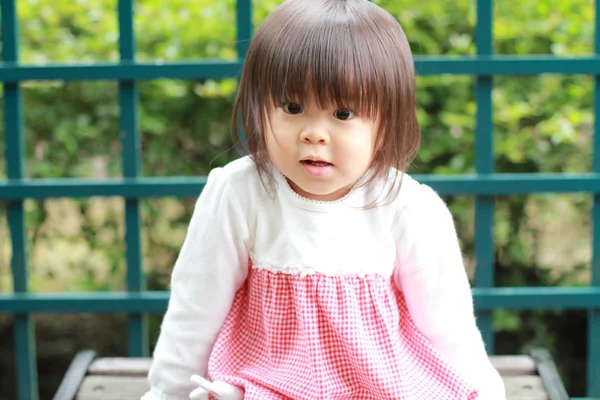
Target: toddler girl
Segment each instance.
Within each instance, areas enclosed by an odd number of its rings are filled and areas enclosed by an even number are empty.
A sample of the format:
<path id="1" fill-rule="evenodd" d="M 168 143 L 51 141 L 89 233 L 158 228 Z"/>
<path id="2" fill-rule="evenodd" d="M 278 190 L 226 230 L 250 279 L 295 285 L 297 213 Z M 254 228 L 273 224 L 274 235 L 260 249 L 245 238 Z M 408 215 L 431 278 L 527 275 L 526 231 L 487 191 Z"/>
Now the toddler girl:
<path id="1" fill-rule="evenodd" d="M 472 297 L 451 214 L 443 201 L 430 187 L 420 184 L 405 173 L 419 146 L 420 132 L 416 116 L 414 66 L 409 44 L 396 19 L 368 0 L 288 0 L 271 13 L 255 34 L 247 55 L 234 108 L 233 129 L 242 128 L 248 155 L 212 171 L 199 198 L 172 275 L 171 296 L 149 372 L 150 389 L 143 399 L 180 400 L 199 393 L 191 377 L 195 374 L 227 387 L 236 387 L 246 400 L 383 399 L 417 400 L 506 399 L 502 379 L 490 363 L 475 321 Z"/>

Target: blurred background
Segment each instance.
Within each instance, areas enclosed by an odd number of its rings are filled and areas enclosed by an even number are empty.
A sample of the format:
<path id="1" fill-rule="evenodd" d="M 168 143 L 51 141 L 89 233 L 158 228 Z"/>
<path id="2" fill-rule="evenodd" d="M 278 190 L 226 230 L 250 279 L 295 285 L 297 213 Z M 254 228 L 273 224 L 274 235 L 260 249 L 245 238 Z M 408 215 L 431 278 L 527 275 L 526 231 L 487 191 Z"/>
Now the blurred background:
<path id="1" fill-rule="evenodd" d="M 496 172 L 590 172 L 592 156 L 592 76 L 544 75 L 523 77 L 494 77 L 493 104 Z M 102 178 L 121 176 L 118 82 L 23 82 L 27 178 L 85 177 Z M 125 289 L 124 201 L 118 198 L 26 200 L 25 204 L 31 291 L 38 292 L 109 291 Z M 494 230 L 497 286 L 588 286 L 591 254 L 591 194 L 548 195 L 497 197 Z M 215 80 L 163 80 L 139 82 L 143 176 L 201 176 L 235 158 L 228 124 L 237 83 L 234 79 Z M 31 64 L 113 62 L 118 60 L 117 0 L 18 0 L 21 62 Z M 138 60 L 235 59 L 235 4 L 233 0 L 137 0 L 135 20 Z M 593 0 L 496 0 L 494 4 L 494 52 L 500 54 L 550 54 L 560 56 L 593 54 L 594 11 Z M 422 149 L 410 173 L 456 174 L 474 172 L 474 136 L 475 124 L 474 77 L 448 76 L 418 77 L 418 111 L 423 134 Z M 584 396 L 587 316 L 586 311 L 495 311 L 496 354 L 520 354 L 535 344 L 551 350 L 570 396 Z M 35 316 L 40 398 L 51 399 L 76 351 L 92 347 L 105 356 L 127 354 L 127 325 L 125 315 L 81 314 L 40 314 Z M 435 1 L 411 0 L 378 0 L 378 4 L 400 19 L 415 55 L 474 55 L 475 2 L 471 0 Z M 195 198 L 142 199 L 144 266 L 150 290 L 167 290 L 172 266 L 185 235 Z M 16 399 L 12 317 L 0 313 L 0 399 Z M 473 274 L 474 201 L 470 196 L 447 197 L 456 221 L 469 272 Z M 11 249 L 5 206 L 0 203 L 0 293 L 12 292 L 10 265 Z M 281 1 L 253 0 L 253 19 L 256 27 Z M 0 179 L 6 178 L 4 128 L 0 124 Z M 151 345 L 155 341 L 161 315 L 151 315 Z"/>

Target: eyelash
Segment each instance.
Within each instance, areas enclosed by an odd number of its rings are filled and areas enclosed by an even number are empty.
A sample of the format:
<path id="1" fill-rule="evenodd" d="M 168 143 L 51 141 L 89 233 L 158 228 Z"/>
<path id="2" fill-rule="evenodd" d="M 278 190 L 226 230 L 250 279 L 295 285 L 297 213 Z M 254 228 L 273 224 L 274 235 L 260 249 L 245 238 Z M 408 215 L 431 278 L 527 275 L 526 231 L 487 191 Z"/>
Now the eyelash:
<path id="1" fill-rule="evenodd" d="M 288 102 L 286 103 L 282 103 L 280 107 L 288 114 L 291 115 L 297 115 L 302 113 L 302 106 L 298 103 Z M 352 109 L 348 108 L 339 108 L 334 111 L 334 114 L 340 111 L 345 111 L 349 113 L 350 115 L 347 119 L 343 119 L 337 118 L 341 121 L 347 121 L 352 119 L 357 116 L 356 115 L 356 114 Z M 295 105 L 299 106 L 300 110 L 301 111 L 295 114 L 290 112 L 289 111 L 288 107 L 291 105 Z"/>

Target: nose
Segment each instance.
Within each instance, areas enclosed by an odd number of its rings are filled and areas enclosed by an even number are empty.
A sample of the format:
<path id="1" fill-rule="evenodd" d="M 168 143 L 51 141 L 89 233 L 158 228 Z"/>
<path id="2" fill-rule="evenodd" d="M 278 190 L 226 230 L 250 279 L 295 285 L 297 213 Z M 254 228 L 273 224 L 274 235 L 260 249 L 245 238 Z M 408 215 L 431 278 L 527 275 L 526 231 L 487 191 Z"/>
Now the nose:
<path id="1" fill-rule="evenodd" d="M 300 139 L 303 143 L 308 144 L 329 144 L 330 140 L 330 136 L 325 128 L 314 124 L 311 124 L 304 129 L 301 133 Z"/>

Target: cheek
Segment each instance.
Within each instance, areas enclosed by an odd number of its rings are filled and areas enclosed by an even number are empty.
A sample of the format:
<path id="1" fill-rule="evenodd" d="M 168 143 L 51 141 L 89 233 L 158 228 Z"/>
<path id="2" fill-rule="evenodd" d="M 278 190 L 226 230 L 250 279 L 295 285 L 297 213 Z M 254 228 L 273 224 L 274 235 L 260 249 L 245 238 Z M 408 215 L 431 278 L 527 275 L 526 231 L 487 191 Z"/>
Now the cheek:
<path id="1" fill-rule="evenodd" d="M 294 127 L 289 124 L 273 124 L 272 129 L 269 133 L 269 139 L 273 148 L 277 148 L 281 150 L 289 150 L 294 149 L 296 142 L 297 137 L 292 133 L 295 132 Z"/>
<path id="2" fill-rule="evenodd" d="M 282 162 L 286 162 L 289 157 L 285 155 L 291 151 L 291 147 L 289 142 L 284 135 L 276 131 L 270 130 L 266 132 L 265 139 L 265 143 L 267 151 L 271 159 L 275 161 L 277 164 L 281 164 Z"/>
<path id="3" fill-rule="evenodd" d="M 366 132 L 364 134 L 351 138 L 347 138 L 344 143 L 344 153 L 350 154 L 358 160 L 365 161 L 371 161 L 376 150 L 377 142 L 377 137 L 376 133 Z"/>
<path id="4" fill-rule="evenodd" d="M 268 131 L 265 137 L 266 146 L 269 151 L 275 151 L 278 149 L 277 148 L 281 147 L 280 142 L 280 140 L 276 133 L 272 131 Z"/>
<path id="5" fill-rule="evenodd" d="M 277 144 L 273 135 L 272 132 L 266 132 L 265 137 L 265 144 L 267 152 L 269 155 L 271 159 L 276 159 L 279 153 Z"/>

